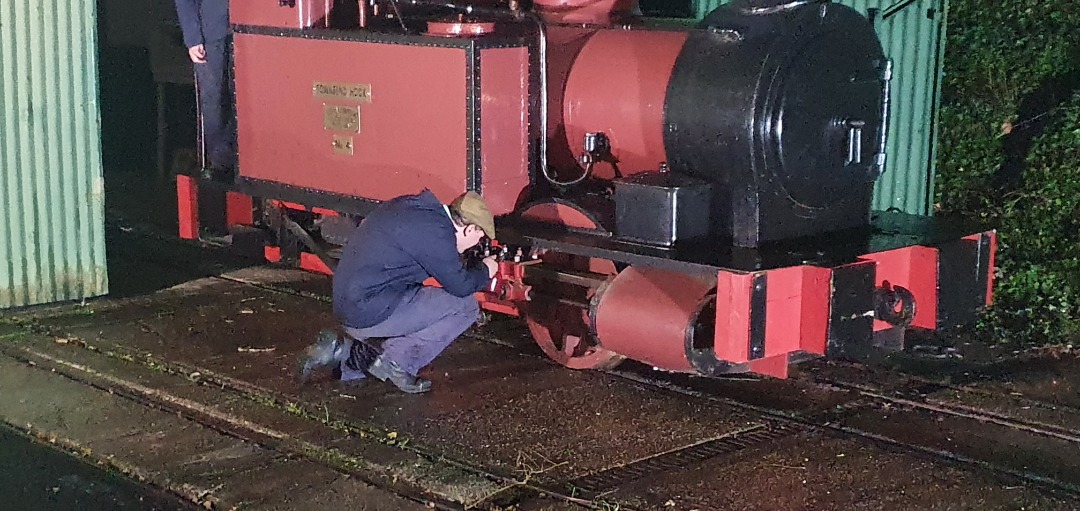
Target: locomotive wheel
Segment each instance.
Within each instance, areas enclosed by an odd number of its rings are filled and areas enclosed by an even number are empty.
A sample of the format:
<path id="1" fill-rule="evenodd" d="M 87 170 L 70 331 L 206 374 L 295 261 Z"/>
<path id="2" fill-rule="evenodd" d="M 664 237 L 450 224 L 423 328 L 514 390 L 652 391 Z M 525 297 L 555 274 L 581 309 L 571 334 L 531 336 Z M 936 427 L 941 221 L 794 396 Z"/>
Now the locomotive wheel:
<path id="1" fill-rule="evenodd" d="M 620 364 L 626 358 L 599 346 L 590 317 L 590 303 L 603 288 L 588 288 L 560 282 L 537 282 L 534 287 L 533 299 L 524 304 L 522 314 L 534 339 L 548 357 L 566 367 L 573 369 L 610 369 Z M 615 264 L 608 260 L 556 253 L 549 253 L 542 256 L 545 267 L 597 274 L 611 278 L 618 273 Z M 569 205 L 548 203 L 535 206 L 524 213 L 523 217 L 589 229 L 597 227 L 587 217 L 571 210 Z"/>

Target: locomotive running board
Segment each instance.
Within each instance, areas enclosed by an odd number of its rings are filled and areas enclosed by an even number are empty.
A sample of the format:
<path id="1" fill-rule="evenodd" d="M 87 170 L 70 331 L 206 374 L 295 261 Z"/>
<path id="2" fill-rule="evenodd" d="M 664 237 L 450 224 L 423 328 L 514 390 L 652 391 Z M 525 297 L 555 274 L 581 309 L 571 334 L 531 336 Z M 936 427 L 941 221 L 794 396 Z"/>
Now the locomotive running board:
<path id="1" fill-rule="evenodd" d="M 914 246 L 936 246 L 991 230 L 987 226 L 971 222 L 941 219 L 894 212 L 875 212 L 869 227 L 865 229 L 787 241 L 757 248 L 737 247 L 723 239 L 710 239 L 680 244 L 670 248 L 646 245 L 622 240 L 612 236 L 594 235 L 569 229 L 559 225 L 508 217 L 496 219 L 500 242 L 515 245 L 528 246 L 576 255 L 606 259 L 627 264 L 638 264 L 686 273 L 714 273 L 720 270 L 743 272 L 767 270 L 801 265 L 836 266 L 854 261 L 864 255 Z"/>

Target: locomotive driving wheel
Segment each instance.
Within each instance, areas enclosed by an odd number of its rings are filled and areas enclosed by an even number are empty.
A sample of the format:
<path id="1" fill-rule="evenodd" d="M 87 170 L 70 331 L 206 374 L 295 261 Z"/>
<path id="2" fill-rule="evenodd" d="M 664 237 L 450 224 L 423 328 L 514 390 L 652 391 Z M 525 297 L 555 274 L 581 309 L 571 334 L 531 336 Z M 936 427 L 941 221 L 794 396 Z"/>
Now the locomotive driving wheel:
<path id="1" fill-rule="evenodd" d="M 599 299 L 607 282 L 619 272 L 610 260 L 550 252 L 541 256 L 545 270 L 564 275 L 572 275 L 578 278 L 540 278 L 533 282 L 532 299 L 523 306 L 522 314 L 534 339 L 548 357 L 566 367 L 573 369 L 610 369 L 621 363 L 626 357 L 605 349 L 599 345 L 590 315 L 594 301 Z M 542 203 L 523 212 L 523 218 L 561 224 L 584 229 L 595 229 L 598 225 L 579 210 L 568 204 L 556 203 Z"/>

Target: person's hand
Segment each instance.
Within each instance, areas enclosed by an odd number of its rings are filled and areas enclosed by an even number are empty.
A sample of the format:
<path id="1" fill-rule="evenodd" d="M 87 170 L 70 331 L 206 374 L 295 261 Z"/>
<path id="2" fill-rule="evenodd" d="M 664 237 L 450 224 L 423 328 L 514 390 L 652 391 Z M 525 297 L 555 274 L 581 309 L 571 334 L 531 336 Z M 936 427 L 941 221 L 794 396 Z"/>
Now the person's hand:
<path id="1" fill-rule="evenodd" d="M 188 49 L 188 53 L 191 60 L 195 63 L 206 63 L 205 57 L 206 57 L 205 47 L 202 43 L 191 47 Z"/>
<path id="2" fill-rule="evenodd" d="M 495 260 L 494 256 L 490 256 L 483 259 L 482 262 L 488 267 L 489 278 L 494 278 L 498 270 L 498 264 Z"/>

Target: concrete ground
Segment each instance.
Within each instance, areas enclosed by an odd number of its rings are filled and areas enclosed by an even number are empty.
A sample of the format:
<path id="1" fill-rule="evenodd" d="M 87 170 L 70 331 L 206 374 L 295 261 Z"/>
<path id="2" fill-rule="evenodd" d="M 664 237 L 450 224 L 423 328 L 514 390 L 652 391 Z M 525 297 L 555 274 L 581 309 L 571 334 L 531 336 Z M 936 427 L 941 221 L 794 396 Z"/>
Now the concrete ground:
<path id="1" fill-rule="evenodd" d="M 470 331 L 424 371 L 435 387 L 428 395 L 405 395 L 381 381 L 342 387 L 326 372 L 304 387 L 296 381 L 295 358 L 319 330 L 333 325 L 326 276 L 236 260 L 225 253 L 151 235 L 122 221 L 109 228 L 114 297 L 6 314 L 0 324 L 0 420 L 54 448 L 130 476 L 206 509 L 467 509 L 567 510 L 571 509 L 742 510 L 898 509 L 1045 510 L 1080 509 L 1079 360 L 1070 352 L 1025 354 L 999 362 L 923 361 L 919 368 L 869 368 L 852 364 L 808 364 L 787 381 L 740 379 L 711 381 L 662 375 L 629 363 L 609 373 L 568 370 L 546 360 L 516 319 L 498 319 Z"/>
<path id="2" fill-rule="evenodd" d="M 183 511 L 198 510 L 198 506 L 177 499 L 148 485 L 139 483 L 101 467 L 86 463 L 6 427 L 0 426 L 0 495 L 5 509 L 31 509 L 43 511 L 65 511 L 75 509 Z"/>

